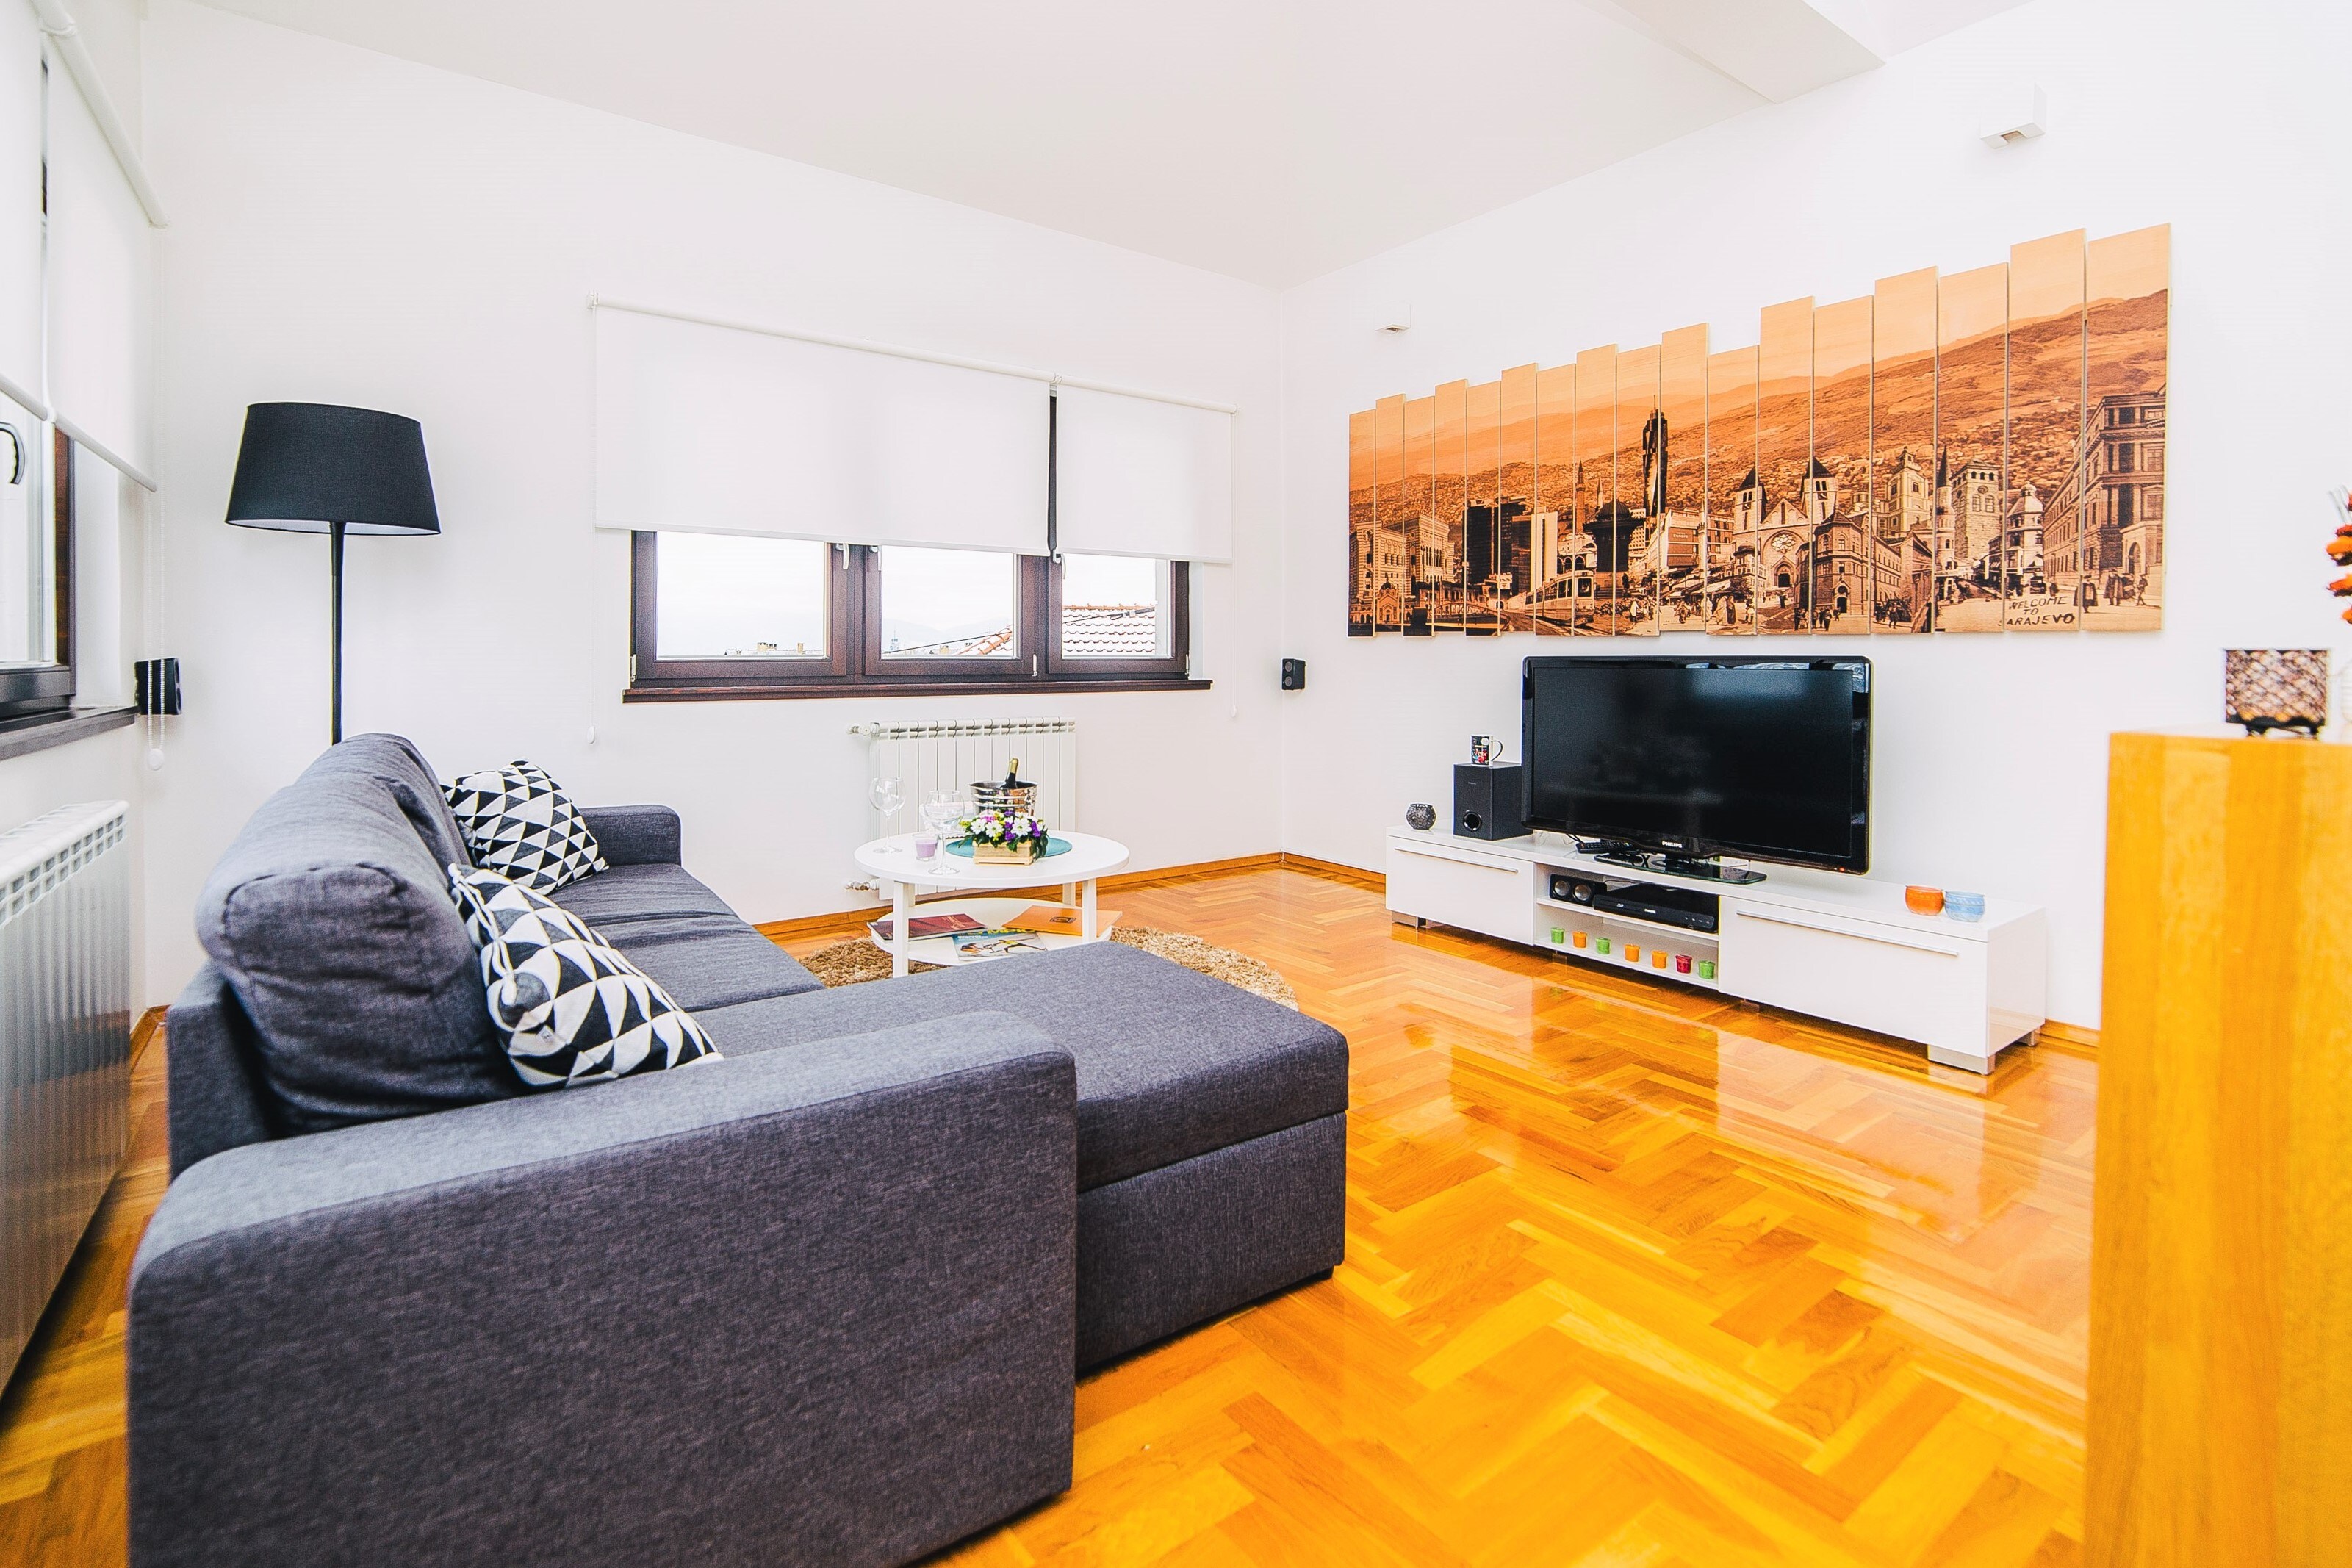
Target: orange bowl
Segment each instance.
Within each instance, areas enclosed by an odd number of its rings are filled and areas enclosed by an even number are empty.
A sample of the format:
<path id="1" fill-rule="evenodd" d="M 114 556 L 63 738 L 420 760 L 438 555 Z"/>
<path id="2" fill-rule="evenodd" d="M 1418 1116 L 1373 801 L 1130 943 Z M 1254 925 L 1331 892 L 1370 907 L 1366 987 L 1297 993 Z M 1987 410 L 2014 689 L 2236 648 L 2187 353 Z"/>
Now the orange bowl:
<path id="1" fill-rule="evenodd" d="M 1937 888 L 1913 885 L 1905 889 L 1906 904 L 1911 912 L 1924 916 L 1933 916 L 1941 912 L 1944 905 L 1944 897 L 1941 889 Z"/>

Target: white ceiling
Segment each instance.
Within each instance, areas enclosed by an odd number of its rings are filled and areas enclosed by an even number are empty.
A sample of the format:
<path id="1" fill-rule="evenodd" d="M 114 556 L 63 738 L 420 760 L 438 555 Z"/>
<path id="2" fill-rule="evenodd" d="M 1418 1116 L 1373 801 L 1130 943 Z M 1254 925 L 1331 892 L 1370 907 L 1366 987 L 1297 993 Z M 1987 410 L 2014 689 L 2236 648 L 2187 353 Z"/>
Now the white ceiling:
<path id="1" fill-rule="evenodd" d="M 898 186 L 1277 287 L 1299 281 L 1525 196 L 1751 108 L 1832 81 L 2019 0 L 1193 0 L 1153 6 L 1111 0 L 899 0 L 888 5 L 832 0 L 215 0 L 220 8 L 452 70 Z"/>

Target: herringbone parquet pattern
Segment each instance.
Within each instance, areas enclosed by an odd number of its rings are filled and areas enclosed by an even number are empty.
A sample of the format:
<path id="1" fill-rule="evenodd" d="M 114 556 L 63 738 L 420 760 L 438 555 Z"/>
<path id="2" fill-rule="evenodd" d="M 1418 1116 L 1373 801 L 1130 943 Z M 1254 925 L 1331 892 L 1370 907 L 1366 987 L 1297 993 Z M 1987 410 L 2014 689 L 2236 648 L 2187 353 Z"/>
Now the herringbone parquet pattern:
<path id="1" fill-rule="evenodd" d="M 2000 1565 L 2078 1561 L 2094 1065 L 2048 1046 L 2013 1053 L 1990 1082 L 1929 1069 L 1916 1051 L 1451 933 L 1391 927 L 1376 891 L 1293 869 L 1269 868 L 1118 891 L 1126 919 L 1198 934 L 1270 961 L 1354 1046 L 1349 1261 L 1331 1279 L 1261 1304 L 1092 1376 L 1079 1388 L 1077 1482 L 1068 1494 L 946 1557 L 961 1564 L 1215 1563 Z M 0 1413 L 0 1562 L 52 1567 L 122 1563 L 121 1289 L 130 1252 L 161 1192 L 160 1051 L 139 1072 L 135 1147 Z"/>
<path id="2" fill-rule="evenodd" d="M 1354 1044 L 1349 1258 L 1332 1279 L 1266 1302 L 1096 1375 L 1079 1391 L 1078 1483 L 1068 1495 L 950 1557 L 958 1564 L 1213 1563 L 2001 1565 L 2070 1563 L 2078 1560 L 2094 1066 L 2045 1047 L 2014 1053 L 1990 1082 L 1928 1068 L 1919 1052 L 1441 931 L 1391 927 L 1376 892 L 1288 869 L 1120 893 L 1127 918 L 1193 932 L 1268 960 Z"/>

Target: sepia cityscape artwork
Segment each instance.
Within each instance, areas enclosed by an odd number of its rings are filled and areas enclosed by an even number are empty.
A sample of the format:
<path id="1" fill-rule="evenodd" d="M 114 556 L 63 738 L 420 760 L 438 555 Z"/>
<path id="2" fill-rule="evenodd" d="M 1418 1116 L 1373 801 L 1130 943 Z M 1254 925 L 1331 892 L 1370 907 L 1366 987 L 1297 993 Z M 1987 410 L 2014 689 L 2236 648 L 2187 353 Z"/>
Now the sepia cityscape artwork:
<path id="1" fill-rule="evenodd" d="M 1391 396 L 1349 418 L 1349 633 L 1607 635 L 2150 630 L 2161 626 L 2169 227 L 2161 226 L 2092 241 L 2080 230 L 2014 246 L 2008 262 L 1940 277 L 1933 268 L 1881 279 L 1871 295 L 1823 306 L 1803 299 L 1764 310 L 1755 346 L 1712 353 L 1705 325 L 1674 331 L 1649 347 L 1590 349 L 1557 367 L 1520 366 L 1486 384 L 1447 383 L 1423 397 Z"/>

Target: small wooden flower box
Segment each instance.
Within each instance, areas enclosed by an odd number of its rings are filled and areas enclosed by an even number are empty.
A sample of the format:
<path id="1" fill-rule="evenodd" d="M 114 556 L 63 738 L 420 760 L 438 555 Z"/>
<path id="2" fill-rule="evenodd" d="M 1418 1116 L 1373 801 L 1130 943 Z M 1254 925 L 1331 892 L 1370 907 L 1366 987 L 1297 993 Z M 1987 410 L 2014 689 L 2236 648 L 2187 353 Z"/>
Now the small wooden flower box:
<path id="1" fill-rule="evenodd" d="M 1034 840 L 1026 840 L 1015 845 L 1003 845 L 974 840 L 971 858 L 976 864 L 1033 864 L 1037 858 L 1038 846 Z"/>

